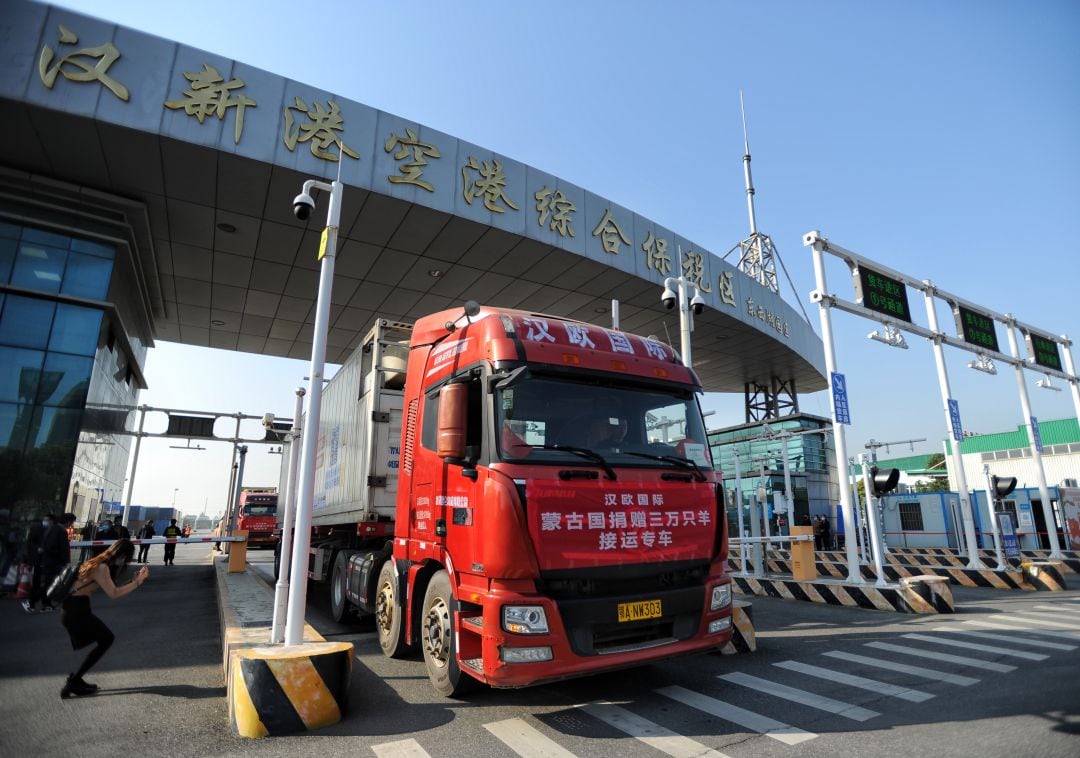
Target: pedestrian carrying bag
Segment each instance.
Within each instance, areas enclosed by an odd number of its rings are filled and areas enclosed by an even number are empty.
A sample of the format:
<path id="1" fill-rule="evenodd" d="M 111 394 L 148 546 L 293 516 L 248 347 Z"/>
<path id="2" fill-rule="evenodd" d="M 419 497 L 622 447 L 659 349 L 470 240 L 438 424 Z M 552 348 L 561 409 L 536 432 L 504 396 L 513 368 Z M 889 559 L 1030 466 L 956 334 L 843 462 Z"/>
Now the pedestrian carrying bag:
<path id="1" fill-rule="evenodd" d="M 55 604 L 60 603 L 70 595 L 73 586 L 79 574 L 81 563 L 69 563 L 64 567 L 54 579 L 46 591 L 46 597 L 49 602 Z"/>

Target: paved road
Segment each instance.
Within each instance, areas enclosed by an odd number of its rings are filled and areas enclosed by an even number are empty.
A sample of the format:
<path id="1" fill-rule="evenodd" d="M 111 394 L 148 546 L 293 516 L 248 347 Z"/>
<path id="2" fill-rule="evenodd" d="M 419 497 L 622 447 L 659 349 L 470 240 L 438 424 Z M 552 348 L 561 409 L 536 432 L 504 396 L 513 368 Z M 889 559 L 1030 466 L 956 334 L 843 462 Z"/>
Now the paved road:
<path id="1" fill-rule="evenodd" d="M 116 604 L 97 602 L 120 637 L 96 680 L 110 690 L 90 700 L 60 702 L 55 692 L 72 657 L 56 620 L 25 616 L 11 601 L 0 604 L 3 650 L 0 654 L 0 753 L 87 756 L 147 751 L 149 738 L 160 755 L 373 756 L 619 756 L 779 756 L 886 755 L 915 752 L 936 756 L 1076 756 L 1080 749 L 1080 592 L 1034 594 L 955 589 L 961 612 L 954 617 L 922 617 L 758 599 L 753 603 L 762 649 L 751 656 L 703 656 L 515 692 L 482 689 L 460 701 L 444 700 L 431 690 L 421 662 L 385 660 L 369 627 L 342 627 L 331 623 L 318 596 L 308 620 L 331 638 L 353 640 L 357 649 L 349 717 L 342 723 L 311 734 L 253 742 L 238 740 L 226 723 L 213 592 L 208 566 L 199 564 L 201 546 L 190 546 L 170 577 L 165 567 L 154 567 L 154 584 Z M 43 651 L 59 651 L 43 676 L 35 675 Z M 139 692 L 128 689 L 143 668 L 151 683 Z M 269 553 L 253 553 L 253 563 L 267 564 Z M 90 742 L 75 750 L 81 735 Z"/>

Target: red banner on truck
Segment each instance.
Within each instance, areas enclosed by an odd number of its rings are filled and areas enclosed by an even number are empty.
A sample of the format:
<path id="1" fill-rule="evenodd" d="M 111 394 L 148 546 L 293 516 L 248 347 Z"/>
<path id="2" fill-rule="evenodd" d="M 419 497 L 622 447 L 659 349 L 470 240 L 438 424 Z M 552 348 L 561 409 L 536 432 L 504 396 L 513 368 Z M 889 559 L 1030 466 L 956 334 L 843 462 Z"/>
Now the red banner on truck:
<path id="1" fill-rule="evenodd" d="M 712 484 L 700 483 L 599 481 L 562 486 L 558 483 L 529 481 L 526 493 L 529 517 L 529 527 L 541 570 L 550 570 L 710 558 L 715 541 L 716 505 Z"/>

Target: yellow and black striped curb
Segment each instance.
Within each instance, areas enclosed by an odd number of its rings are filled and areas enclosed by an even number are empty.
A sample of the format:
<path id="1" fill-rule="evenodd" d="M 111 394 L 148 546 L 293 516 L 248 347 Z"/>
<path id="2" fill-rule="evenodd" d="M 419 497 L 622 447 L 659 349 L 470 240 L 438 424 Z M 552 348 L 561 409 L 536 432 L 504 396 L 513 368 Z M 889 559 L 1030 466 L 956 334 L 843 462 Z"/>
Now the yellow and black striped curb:
<path id="1" fill-rule="evenodd" d="M 353 644 L 348 642 L 321 642 L 290 646 L 270 646 L 247 648 L 236 651 L 232 667 L 231 698 L 230 709 L 233 723 L 240 736 L 251 738 L 292 734 L 328 726 L 340 721 L 347 710 L 353 652 Z"/>
<path id="2" fill-rule="evenodd" d="M 908 548 L 890 547 L 889 552 L 896 555 L 917 556 L 921 559 L 927 557 L 933 557 L 944 564 L 957 565 L 966 565 L 967 559 L 950 548 Z M 1038 561 L 1052 560 L 1062 562 L 1062 573 L 1075 573 L 1080 574 L 1080 551 L 1062 551 L 1062 559 L 1050 558 L 1050 550 L 1021 550 L 1022 559 Z M 982 560 L 992 565 L 996 565 L 996 551 L 982 549 L 979 554 Z"/>
<path id="3" fill-rule="evenodd" d="M 1052 588 L 1048 586 L 1040 587 L 1029 579 L 1025 573 L 1019 569 L 1000 571 L 989 569 L 969 569 L 961 567 L 891 562 L 883 566 L 885 577 L 889 582 L 898 582 L 902 579 L 930 575 L 943 577 L 952 584 L 965 587 L 1032 591 Z M 844 580 L 848 578 L 847 560 L 817 560 L 816 565 L 819 576 Z M 769 573 L 791 574 L 790 564 L 785 560 L 773 559 L 766 563 Z M 875 565 L 860 565 L 860 576 L 866 581 L 877 581 Z M 731 559 L 734 568 L 738 569 L 738 559 Z M 1060 580 L 1058 589 L 1065 589 L 1064 581 Z"/>
<path id="4" fill-rule="evenodd" d="M 732 639 L 719 651 L 725 655 L 753 652 L 757 649 L 756 634 L 752 618 L 752 604 L 741 601 L 734 601 L 732 616 Z"/>
<path id="5" fill-rule="evenodd" d="M 883 588 L 866 585 L 843 584 L 834 581 L 802 582 L 789 579 L 759 579 L 750 577 L 732 576 L 736 591 L 743 594 L 797 600 L 842 606 L 920 614 L 954 612 L 951 593 L 939 601 L 929 603 L 918 588 L 887 587 Z"/>
<path id="6" fill-rule="evenodd" d="M 223 664 L 230 721 L 241 736 L 257 738 L 318 728 L 339 722 L 345 714 L 353 654 L 352 643 L 328 643 L 309 623 L 304 625 L 304 643 L 290 647 L 269 645 L 274 597 L 273 589 L 252 571 L 227 573 L 225 561 L 215 560 L 224 659 Z M 347 648 L 344 660 L 337 654 Z"/>
<path id="7" fill-rule="evenodd" d="M 1066 589 L 1066 585 L 1063 574 L 1061 561 L 1026 561 L 1020 565 L 1025 579 L 1037 590 L 1054 591 L 1062 591 Z"/>
<path id="8" fill-rule="evenodd" d="M 936 576 L 924 576 L 907 577 L 900 580 L 901 592 L 904 599 L 915 612 L 921 614 L 944 613 L 955 613 L 955 607 L 951 589 L 945 578 Z"/>

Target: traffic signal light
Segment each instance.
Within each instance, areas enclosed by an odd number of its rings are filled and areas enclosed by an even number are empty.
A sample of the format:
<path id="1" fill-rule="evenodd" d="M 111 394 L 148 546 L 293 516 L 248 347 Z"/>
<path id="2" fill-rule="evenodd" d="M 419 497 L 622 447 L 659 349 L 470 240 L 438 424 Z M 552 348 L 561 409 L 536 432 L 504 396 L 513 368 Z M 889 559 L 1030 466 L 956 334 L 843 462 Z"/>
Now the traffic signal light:
<path id="1" fill-rule="evenodd" d="M 1015 489 L 1017 482 L 1016 477 L 1006 477 L 992 476 L 991 481 L 994 492 L 995 499 L 1001 499 L 1007 496 Z"/>
<path id="2" fill-rule="evenodd" d="M 870 468 L 870 477 L 875 496 L 879 497 L 889 493 L 897 487 L 900 473 L 900 469 L 880 469 L 875 466 Z"/>

